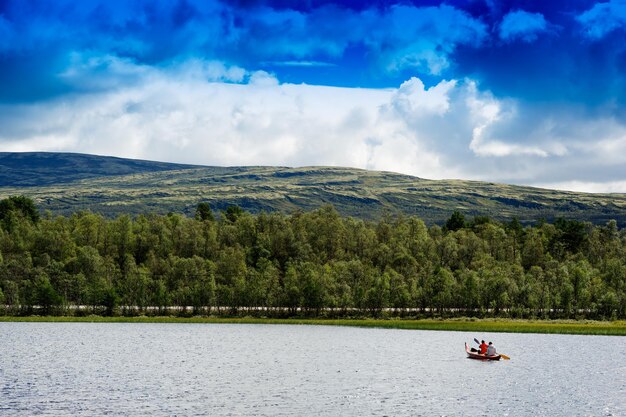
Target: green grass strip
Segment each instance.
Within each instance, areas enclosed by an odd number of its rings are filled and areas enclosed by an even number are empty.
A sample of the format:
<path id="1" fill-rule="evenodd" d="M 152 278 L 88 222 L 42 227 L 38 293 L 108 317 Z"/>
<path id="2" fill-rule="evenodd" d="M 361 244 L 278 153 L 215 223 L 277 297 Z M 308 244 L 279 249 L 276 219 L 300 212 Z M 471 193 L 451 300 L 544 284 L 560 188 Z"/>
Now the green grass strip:
<path id="1" fill-rule="evenodd" d="M 164 316 L 150 317 L 106 317 L 98 316 L 76 317 L 38 316 L 16 317 L 2 316 L 0 322 L 78 322 L 109 323 L 159 323 L 254 324 L 326 325 L 349 326 L 376 328 L 386 328 L 412 330 L 426 330 L 482 332 L 534 333 L 555 334 L 604 335 L 626 336 L 626 321 L 565 321 L 531 320 L 485 319 L 435 319 L 430 320 L 378 319 L 275 319 L 246 317 L 242 318 L 227 318 L 197 317 L 185 318 Z"/>

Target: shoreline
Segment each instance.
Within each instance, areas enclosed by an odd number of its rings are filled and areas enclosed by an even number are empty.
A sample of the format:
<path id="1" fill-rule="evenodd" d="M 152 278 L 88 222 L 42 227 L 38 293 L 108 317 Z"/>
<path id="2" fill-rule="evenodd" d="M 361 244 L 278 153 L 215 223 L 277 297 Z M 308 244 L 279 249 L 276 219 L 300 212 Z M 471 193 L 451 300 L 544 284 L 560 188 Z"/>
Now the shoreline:
<path id="1" fill-rule="evenodd" d="M 596 321 L 488 319 L 386 319 L 311 319 L 303 318 L 275 319 L 246 317 L 240 318 L 192 317 L 187 318 L 168 316 L 143 316 L 131 317 L 117 316 L 113 317 L 95 316 L 76 317 L 70 316 L 0 316 L 0 322 L 37 322 L 60 323 L 142 323 L 217 324 L 278 324 L 301 325 L 324 325 L 411 330 L 456 331 L 470 331 L 512 333 L 565 334 L 589 335 L 626 336 L 626 321 Z"/>

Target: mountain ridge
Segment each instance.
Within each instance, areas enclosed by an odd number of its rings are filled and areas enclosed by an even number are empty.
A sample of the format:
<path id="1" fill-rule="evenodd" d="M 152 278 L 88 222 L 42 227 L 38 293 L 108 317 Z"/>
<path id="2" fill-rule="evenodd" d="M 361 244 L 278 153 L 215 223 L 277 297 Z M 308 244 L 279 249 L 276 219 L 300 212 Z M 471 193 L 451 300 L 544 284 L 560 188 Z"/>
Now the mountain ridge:
<path id="1" fill-rule="evenodd" d="M 31 152 L 0 152 L 0 186 L 38 186 L 59 183 L 68 183 L 76 180 L 104 176 L 126 175 L 138 172 L 153 172 L 158 171 L 191 168 L 198 166 L 192 165 L 105 156 L 94 155 L 79 153 Z M 55 171 L 54 176 L 50 176 L 50 171 L 53 167 Z"/>
<path id="2" fill-rule="evenodd" d="M 443 223 L 456 209 L 468 216 L 488 216 L 502 221 L 516 217 L 527 223 L 541 219 L 552 220 L 562 217 L 600 224 L 614 218 L 621 225 L 626 225 L 626 194 L 596 194 L 551 190 L 533 187 L 464 180 L 430 180 L 397 173 L 338 167 L 217 167 L 168 163 L 81 154 L 55 153 L 0 153 L 0 197 L 23 194 L 33 198 L 41 210 L 49 210 L 54 214 L 68 214 L 80 210 L 89 210 L 106 215 L 179 212 L 192 215 L 198 202 L 208 202 L 215 211 L 235 204 L 253 212 L 278 210 L 284 212 L 315 209 L 325 204 L 331 204 L 342 214 L 372 221 L 388 214 L 416 215 L 429 223 Z"/>

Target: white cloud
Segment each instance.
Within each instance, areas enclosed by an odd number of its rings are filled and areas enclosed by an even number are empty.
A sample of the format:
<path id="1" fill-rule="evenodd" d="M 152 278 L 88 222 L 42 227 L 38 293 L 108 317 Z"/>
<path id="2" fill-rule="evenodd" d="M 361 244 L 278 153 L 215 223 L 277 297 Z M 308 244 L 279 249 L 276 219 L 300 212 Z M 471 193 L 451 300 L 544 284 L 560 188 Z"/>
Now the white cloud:
<path id="1" fill-rule="evenodd" d="M 611 32 L 620 28 L 626 28 L 626 3 L 622 0 L 612 0 L 608 2 L 597 3 L 590 9 L 578 16 L 577 19 L 583 27 L 585 34 L 590 38 L 595 39 L 599 39 Z"/>
<path id="2" fill-rule="evenodd" d="M 141 67 L 133 68 L 129 62 L 116 62 L 106 57 L 99 61 L 89 61 L 64 75 L 69 79 L 89 78 L 86 74 L 103 64 L 124 69 L 111 74 L 110 86 L 116 84 L 115 74 L 125 81 L 128 73 L 144 74 L 142 81 L 122 89 L 94 90 L 89 92 L 16 108 L 0 117 L 0 151 L 69 151 L 211 165 L 337 165 L 403 172 L 430 178 L 450 177 L 458 172 L 441 165 L 441 156 L 420 141 L 417 133 L 407 126 L 398 110 L 425 118 L 444 115 L 449 105 L 447 95 L 456 83 L 448 80 L 426 90 L 419 79 L 411 79 L 399 89 L 367 89 L 281 84 L 270 74 L 260 71 L 240 76 L 238 69 L 212 63 L 189 62 L 160 71 Z M 245 83 L 206 81 L 211 80 L 244 80 Z"/>
<path id="3" fill-rule="evenodd" d="M 130 86 L 135 86 L 152 82 L 164 77 L 181 82 L 187 82 L 195 80 L 209 82 L 227 82 L 242 83 L 245 77 L 254 76 L 242 68 L 234 65 L 228 66 L 219 61 L 206 61 L 195 58 L 173 63 L 160 69 L 147 65 L 138 64 L 128 58 L 122 58 L 112 55 L 87 54 L 74 52 L 70 56 L 70 64 L 67 70 L 57 75 L 62 81 L 80 91 L 91 90 L 110 90 Z"/>
<path id="4" fill-rule="evenodd" d="M 469 109 L 469 113 L 473 116 L 475 125 L 472 131 L 472 139 L 468 147 L 478 156 L 486 156 L 501 157 L 515 155 L 529 155 L 543 157 L 547 157 L 550 152 L 535 145 L 524 145 L 517 143 L 511 143 L 495 138 L 488 138 L 489 128 L 493 125 L 516 116 L 517 110 L 513 104 L 504 102 L 496 99 L 488 93 L 480 93 L 473 82 L 468 85 L 468 95 L 466 99 L 466 103 Z M 508 104 L 511 108 L 503 109 Z"/>
<path id="5" fill-rule="evenodd" d="M 73 82 L 84 82 L 86 92 L 28 105 L 0 107 L 0 151 L 65 151 L 208 165 L 337 165 L 400 172 L 426 178 L 459 178 L 541 185 L 548 183 L 590 191 L 607 189 L 626 191 L 626 170 L 626 129 L 617 119 L 603 119 L 576 109 L 563 108 L 558 111 L 495 96 L 470 80 L 444 80 L 427 88 L 419 78 L 411 78 L 395 89 L 368 89 L 282 84 L 271 74 L 261 71 L 253 72 L 215 62 L 188 61 L 159 70 L 104 57 L 99 60 L 80 60 L 76 68 L 63 75 Z M 102 89 L 89 85 L 90 73 L 106 65 L 110 78 Z"/>
<path id="6" fill-rule="evenodd" d="M 594 193 L 622 193 L 626 192 L 626 180 L 622 181 L 609 181 L 601 182 L 579 181 L 548 182 L 540 182 L 531 185 L 541 188 L 556 190 L 581 192 Z"/>
<path id="7" fill-rule="evenodd" d="M 549 30 L 549 24 L 541 13 L 531 13 L 521 10 L 516 10 L 510 12 L 504 16 L 499 26 L 499 38 L 508 42 L 516 40 L 521 40 L 525 42 L 534 42 L 540 34 Z"/>
<path id="8" fill-rule="evenodd" d="M 378 21 L 364 32 L 365 36 L 364 42 L 375 52 L 388 71 L 396 71 L 408 68 L 413 68 L 437 75 L 443 73 L 451 64 L 450 57 L 458 45 L 479 46 L 487 38 L 487 27 L 480 19 L 475 19 L 465 12 L 448 5 L 444 4 L 437 7 L 414 7 L 407 5 L 395 5 L 389 8 L 388 12 L 380 17 Z"/>
<path id="9" fill-rule="evenodd" d="M 265 71 L 257 71 L 252 73 L 249 79 L 249 84 L 256 86 L 272 87 L 276 87 L 279 83 L 277 79 L 273 76 Z"/>
<path id="10" fill-rule="evenodd" d="M 450 105 L 449 100 L 449 92 L 456 86 L 456 81 L 443 81 L 433 87 L 426 89 L 422 81 L 419 78 L 413 77 L 402 84 L 394 94 L 391 100 L 394 106 L 399 112 L 415 117 L 419 117 L 445 114 L 448 110 Z"/>
<path id="11" fill-rule="evenodd" d="M 269 66 L 280 67 L 334 67 L 337 65 L 329 62 L 306 60 L 291 60 L 287 61 L 271 61 L 263 62 L 263 65 Z"/>

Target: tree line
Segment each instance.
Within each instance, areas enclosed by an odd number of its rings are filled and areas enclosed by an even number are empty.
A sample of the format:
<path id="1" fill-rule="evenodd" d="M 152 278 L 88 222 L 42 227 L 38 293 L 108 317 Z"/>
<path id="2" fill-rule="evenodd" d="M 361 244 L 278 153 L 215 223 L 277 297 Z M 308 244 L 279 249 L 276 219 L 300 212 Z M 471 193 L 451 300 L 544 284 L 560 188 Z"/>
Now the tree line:
<path id="1" fill-rule="evenodd" d="M 374 223 L 339 215 L 331 205 L 309 212 L 251 214 L 234 205 L 216 216 L 205 202 L 198 205 L 194 219 L 178 214 L 122 215 L 112 219 L 86 211 L 67 216 L 40 215 L 31 199 L 11 196 L 0 202 L 0 309 L 2 314 L 163 314 L 175 307 L 178 314 L 292 316 L 383 316 L 396 315 L 408 317 L 448 316 L 626 319 L 626 230 L 618 228 L 614 220 L 602 226 L 566 219 L 523 226 L 517 219 L 501 223 L 487 217 L 465 218 L 463 214 L 455 211 L 444 225 L 427 225 L 417 217 L 387 216 Z"/>

